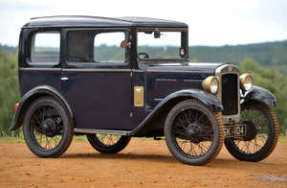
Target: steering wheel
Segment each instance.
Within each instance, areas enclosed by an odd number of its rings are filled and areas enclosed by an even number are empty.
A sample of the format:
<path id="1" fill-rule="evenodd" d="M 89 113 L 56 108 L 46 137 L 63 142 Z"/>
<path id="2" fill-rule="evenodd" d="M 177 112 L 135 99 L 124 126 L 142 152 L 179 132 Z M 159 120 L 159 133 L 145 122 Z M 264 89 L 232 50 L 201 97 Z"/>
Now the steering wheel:
<path id="1" fill-rule="evenodd" d="M 138 55 L 140 59 L 144 59 L 149 58 L 149 54 L 145 52 L 142 52 L 138 53 Z"/>

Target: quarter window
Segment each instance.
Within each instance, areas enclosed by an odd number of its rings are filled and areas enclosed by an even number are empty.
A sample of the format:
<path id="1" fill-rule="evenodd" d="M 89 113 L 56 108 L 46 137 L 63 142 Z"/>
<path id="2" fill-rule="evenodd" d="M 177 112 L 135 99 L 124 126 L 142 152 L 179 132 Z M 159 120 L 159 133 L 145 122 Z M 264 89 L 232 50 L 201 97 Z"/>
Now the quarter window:
<path id="1" fill-rule="evenodd" d="M 47 32 L 45 33 L 37 33 L 33 35 L 32 40 L 31 50 L 31 54 L 30 58 L 31 64 L 37 64 L 54 65 L 58 64 L 59 60 L 60 52 L 60 34 L 55 32 Z"/>

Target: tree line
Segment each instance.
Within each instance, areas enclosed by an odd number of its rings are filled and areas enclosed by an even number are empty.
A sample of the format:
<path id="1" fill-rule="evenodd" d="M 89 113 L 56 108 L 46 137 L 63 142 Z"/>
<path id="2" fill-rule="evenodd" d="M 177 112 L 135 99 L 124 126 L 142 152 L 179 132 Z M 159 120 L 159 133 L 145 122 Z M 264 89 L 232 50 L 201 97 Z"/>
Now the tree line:
<path id="1" fill-rule="evenodd" d="M 230 56 L 227 60 L 230 58 L 231 62 L 238 64 L 241 71 L 243 73 L 247 72 L 252 74 L 255 80 L 255 84 L 268 89 L 277 97 L 277 105 L 274 110 L 277 112 L 280 124 L 281 133 L 286 135 L 287 125 L 287 86 L 286 88 L 287 78 L 283 70 L 287 63 L 287 59 L 283 59 L 287 56 L 287 41 L 278 43 L 280 47 L 274 47 L 277 48 L 286 48 L 284 53 L 280 50 L 270 57 L 268 55 L 260 57 L 259 52 L 255 50 L 257 45 L 253 46 L 249 49 L 244 49 L 244 50 L 239 46 L 240 50 L 246 51 L 246 55 L 240 55 L 241 58 L 232 58 L 233 56 L 229 53 L 231 49 L 224 49 L 228 47 L 213 47 L 218 48 L 218 52 L 216 49 L 207 49 L 212 47 L 194 47 L 190 49 L 191 56 L 198 61 L 216 61 L 227 62 L 222 58 Z M 9 132 L 9 128 L 14 112 L 14 106 L 16 102 L 20 100 L 18 80 L 17 59 L 17 52 L 16 48 L 10 47 L 8 48 L 0 45 L 0 136 L 18 134 Z M 267 52 L 270 46 L 275 45 L 272 43 L 267 43 L 264 48 Z M 219 58 L 219 56 L 216 51 L 222 55 L 224 50 L 226 54 Z M 266 59 L 272 60 L 268 65 Z M 215 59 L 212 59 L 211 55 L 215 55 Z M 199 51 L 194 49 L 201 48 Z M 208 53 L 211 51 L 215 51 L 210 54 Z M 102 51 L 106 51 L 103 47 Z M 251 49 L 254 49 L 249 52 L 247 52 Z M 113 50 L 120 50 L 116 48 Z M 281 68 L 281 71 L 277 70 Z M 168 51 L 172 49 L 169 48 Z M 285 64 L 282 62 L 285 61 Z"/>

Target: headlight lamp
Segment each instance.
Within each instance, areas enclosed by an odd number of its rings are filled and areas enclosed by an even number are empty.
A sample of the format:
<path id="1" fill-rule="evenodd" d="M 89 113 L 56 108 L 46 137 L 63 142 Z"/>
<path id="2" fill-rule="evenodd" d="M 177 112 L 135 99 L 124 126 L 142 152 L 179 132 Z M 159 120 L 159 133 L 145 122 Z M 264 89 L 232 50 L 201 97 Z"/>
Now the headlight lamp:
<path id="1" fill-rule="evenodd" d="M 240 78 L 240 86 L 242 90 L 247 91 L 251 89 L 253 85 L 253 79 L 251 75 L 247 73 L 245 73 L 241 75 Z"/>
<path id="2" fill-rule="evenodd" d="M 218 81 L 217 77 L 213 76 L 211 76 L 207 77 L 207 78 L 203 80 L 202 85 L 203 88 L 207 91 L 213 94 L 216 94 L 218 90 L 219 85 L 219 81 Z"/>

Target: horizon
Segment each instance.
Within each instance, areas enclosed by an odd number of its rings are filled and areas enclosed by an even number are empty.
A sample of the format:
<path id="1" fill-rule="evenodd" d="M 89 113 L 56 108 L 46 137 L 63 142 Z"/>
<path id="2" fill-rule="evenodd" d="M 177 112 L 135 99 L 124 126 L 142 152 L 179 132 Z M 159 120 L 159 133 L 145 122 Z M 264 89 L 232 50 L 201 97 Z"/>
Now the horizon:
<path id="1" fill-rule="evenodd" d="M 189 42 L 190 46 L 212 46 L 239 45 L 268 42 L 287 40 L 287 11 L 287 1 L 283 0 L 276 0 L 272 1 L 266 0 L 255 0 L 251 1 L 247 0 L 235 1 L 224 0 L 212 1 L 205 0 L 199 1 L 185 1 L 181 0 L 175 1 L 158 1 L 146 0 L 146 3 L 140 4 L 140 7 L 131 0 L 115 1 L 108 0 L 99 2 L 85 0 L 74 2 L 66 0 L 59 1 L 55 0 L 1 0 L 0 5 L 0 43 L 12 46 L 17 46 L 21 27 L 31 19 L 29 18 L 51 15 L 84 15 L 110 17 L 120 17 L 128 15 L 134 16 L 158 18 L 183 22 L 189 24 Z"/>
<path id="2" fill-rule="evenodd" d="M 253 43 L 239 44 L 231 44 L 215 45 L 189 45 L 189 47 L 222 47 L 229 46 L 227 47 L 234 46 L 239 46 L 256 45 L 270 43 L 274 43 L 287 42 L 287 39 L 282 39 L 284 40 L 276 40 L 272 41 L 258 42 Z M 3 46 L 10 48 L 17 48 L 18 46 L 19 45 L 14 45 L 4 44 L 0 42 L 0 46 L 5 47 Z M 167 46 L 170 47 L 175 47 L 177 46 L 169 45 Z M 144 45 L 147 46 L 149 45 Z M 114 46 L 116 46 L 115 44 Z M 156 45 L 155 47 L 157 47 Z"/>

